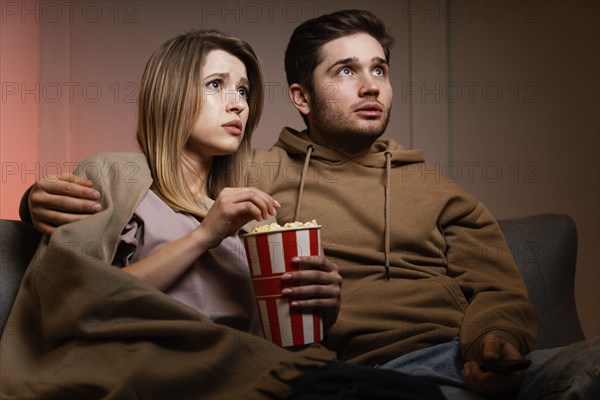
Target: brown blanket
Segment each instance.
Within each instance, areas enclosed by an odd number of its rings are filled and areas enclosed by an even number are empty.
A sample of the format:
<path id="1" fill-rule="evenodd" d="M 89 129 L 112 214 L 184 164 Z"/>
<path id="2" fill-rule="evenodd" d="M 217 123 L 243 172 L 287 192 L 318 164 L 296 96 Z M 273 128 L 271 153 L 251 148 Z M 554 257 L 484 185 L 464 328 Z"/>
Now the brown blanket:
<path id="1" fill-rule="evenodd" d="M 241 399 L 284 398 L 290 395 L 289 383 L 301 374 L 295 366 L 322 366 L 335 355 L 318 345 L 300 352 L 290 352 L 252 335 L 217 324 L 183 304 L 110 265 L 120 233 L 152 181 L 144 158 L 138 154 L 111 154 L 98 155 L 80 166 L 80 173 L 90 178 L 103 195 L 103 211 L 87 219 L 61 227 L 49 238 L 44 238 L 25 275 L 3 335 L 0 350 L 0 399 Z"/>

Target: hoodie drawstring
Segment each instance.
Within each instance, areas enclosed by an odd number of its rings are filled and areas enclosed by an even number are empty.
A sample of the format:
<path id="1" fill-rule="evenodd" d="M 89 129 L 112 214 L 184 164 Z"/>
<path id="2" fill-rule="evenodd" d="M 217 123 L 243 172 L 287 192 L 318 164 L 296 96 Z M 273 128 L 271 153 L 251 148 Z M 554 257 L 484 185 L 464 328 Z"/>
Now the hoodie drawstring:
<path id="1" fill-rule="evenodd" d="M 299 221 L 299 215 L 301 203 L 302 194 L 303 194 L 304 183 L 309 163 L 311 155 L 314 150 L 314 145 L 307 145 L 307 153 L 305 157 L 305 160 L 301 176 L 300 184 L 299 189 L 293 221 Z"/>
<path id="2" fill-rule="evenodd" d="M 392 154 L 386 151 L 383 156 L 386 158 L 386 175 L 385 198 L 384 212 L 385 230 L 385 257 L 384 261 L 385 265 L 385 276 L 386 280 L 390 279 L 389 265 L 390 265 L 389 257 L 390 249 L 390 229 L 389 225 L 390 217 L 389 205 L 390 201 L 391 164 Z"/>
<path id="3" fill-rule="evenodd" d="M 390 280 L 390 273 L 389 269 L 390 263 L 389 259 L 390 249 L 390 212 L 389 208 L 391 191 L 391 164 L 392 154 L 387 151 L 383 154 L 386 160 L 386 176 L 385 193 L 384 216 L 384 222 L 385 226 L 384 230 L 385 252 L 384 264 L 385 268 L 385 276 L 386 280 Z M 308 144 L 303 168 L 301 176 L 294 216 L 294 221 L 298 221 L 305 180 L 312 152 L 314 151 L 314 146 Z"/>

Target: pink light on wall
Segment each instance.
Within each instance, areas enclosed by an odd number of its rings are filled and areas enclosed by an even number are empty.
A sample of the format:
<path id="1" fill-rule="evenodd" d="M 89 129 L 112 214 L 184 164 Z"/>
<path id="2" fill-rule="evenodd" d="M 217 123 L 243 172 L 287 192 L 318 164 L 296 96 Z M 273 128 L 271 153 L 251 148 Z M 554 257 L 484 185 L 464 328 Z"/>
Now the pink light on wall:
<path id="1" fill-rule="evenodd" d="M 1 88 L 0 111 L 0 164 L 1 168 L 0 193 L 0 219 L 18 219 L 18 206 L 22 193 L 40 176 L 39 151 L 38 147 L 40 90 L 39 85 L 39 23 L 32 17 L 27 18 L 19 13 L 11 14 L 3 11 L 0 27 L 0 76 Z"/>

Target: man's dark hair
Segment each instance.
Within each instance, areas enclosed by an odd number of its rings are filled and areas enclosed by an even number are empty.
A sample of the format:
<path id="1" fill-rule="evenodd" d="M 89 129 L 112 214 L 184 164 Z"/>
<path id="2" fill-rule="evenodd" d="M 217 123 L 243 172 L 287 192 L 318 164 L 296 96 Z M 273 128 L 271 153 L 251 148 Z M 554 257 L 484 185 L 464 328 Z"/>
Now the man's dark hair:
<path id="1" fill-rule="evenodd" d="M 321 61 L 320 49 L 325 44 L 333 40 L 346 36 L 358 33 L 366 33 L 378 40 L 384 51 L 387 62 L 390 58 L 390 51 L 393 44 L 393 38 L 389 35 L 385 26 L 380 19 L 370 12 L 365 10 L 342 10 L 305 21 L 295 29 L 289 41 L 285 55 L 285 68 L 288 85 L 295 83 L 299 84 L 309 91 L 314 92 L 312 75 L 315 68 Z"/>

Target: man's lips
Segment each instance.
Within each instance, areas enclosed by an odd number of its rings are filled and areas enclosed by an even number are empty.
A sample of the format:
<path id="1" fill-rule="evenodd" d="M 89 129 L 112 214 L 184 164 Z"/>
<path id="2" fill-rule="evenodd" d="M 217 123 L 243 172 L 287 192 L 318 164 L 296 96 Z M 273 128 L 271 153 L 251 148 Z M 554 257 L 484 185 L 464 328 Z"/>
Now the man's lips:
<path id="1" fill-rule="evenodd" d="M 356 108 L 354 112 L 363 117 L 372 118 L 376 118 L 380 117 L 383 113 L 383 109 L 380 104 L 371 102 L 362 105 Z"/>
<path id="2" fill-rule="evenodd" d="M 232 120 L 222 125 L 223 128 L 228 132 L 234 134 L 241 134 L 242 132 L 242 123 L 238 120 Z"/>

